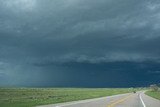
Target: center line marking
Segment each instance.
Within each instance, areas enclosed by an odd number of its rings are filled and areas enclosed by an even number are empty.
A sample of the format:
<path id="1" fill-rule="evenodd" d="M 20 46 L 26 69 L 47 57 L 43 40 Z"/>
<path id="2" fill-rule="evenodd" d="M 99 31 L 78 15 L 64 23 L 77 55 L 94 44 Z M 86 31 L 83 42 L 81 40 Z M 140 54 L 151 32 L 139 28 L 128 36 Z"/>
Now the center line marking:
<path id="1" fill-rule="evenodd" d="M 114 102 L 108 105 L 107 107 L 113 107 L 118 104 L 125 101 L 126 100 L 130 97 L 133 96 L 131 95 L 133 94 L 129 95 L 125 97 Z"/>

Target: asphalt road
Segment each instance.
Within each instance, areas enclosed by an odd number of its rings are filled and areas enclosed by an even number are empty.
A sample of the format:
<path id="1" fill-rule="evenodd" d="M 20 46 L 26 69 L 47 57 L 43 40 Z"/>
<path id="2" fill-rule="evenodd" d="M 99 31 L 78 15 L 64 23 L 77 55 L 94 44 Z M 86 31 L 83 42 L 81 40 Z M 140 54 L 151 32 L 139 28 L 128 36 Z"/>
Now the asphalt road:
<path id="1" fill-rule="evenodd" d="M 66 103 L 56 104 L 51 105 L 39 106 L 37 107 L 160 107 L 160 101 L 150 97 L 146 95 L 142 92 L 140 92 L 136 93 L 123 94 L 112 96 L 100 98 L 93 99 L 87 100 L 78 101 Z"/>

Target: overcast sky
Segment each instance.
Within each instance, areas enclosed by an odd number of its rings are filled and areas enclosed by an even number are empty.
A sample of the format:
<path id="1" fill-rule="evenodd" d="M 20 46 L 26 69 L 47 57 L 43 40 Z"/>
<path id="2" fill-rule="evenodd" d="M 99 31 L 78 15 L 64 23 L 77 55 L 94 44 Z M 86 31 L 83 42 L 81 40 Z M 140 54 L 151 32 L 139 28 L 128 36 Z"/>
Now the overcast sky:
<path id="1" fill-rule="evenodd" d="M 0 86 L 22 86 L 61 87 L 59 86 L 68 87 L 116 87 L 147 86 L 147 85 L 160 82 L 160 0 L 0 0 Z"/>

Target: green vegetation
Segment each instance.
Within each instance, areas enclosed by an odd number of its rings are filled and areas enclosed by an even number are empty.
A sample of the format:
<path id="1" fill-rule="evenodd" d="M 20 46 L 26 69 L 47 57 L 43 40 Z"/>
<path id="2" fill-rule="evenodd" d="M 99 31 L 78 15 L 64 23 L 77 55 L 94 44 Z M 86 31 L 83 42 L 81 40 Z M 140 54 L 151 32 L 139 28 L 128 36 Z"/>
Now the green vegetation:
<path id="1" fill-rule="evenodd" d="M 131 92 L 133 91 L 132 87 L 131 89 L 112 89 L 100 88 L 96 89 L 84 88 L 0 88 L 0 106 L 3 107 L 32 107 L 38 105 L 50 104 L 63 102 L 79 100 L 85 99 L 94 98 L 100 97 L 113 95 L 125 93 Z"/>
<path id="2" fill-rule="evenodd" d="M 144 94 L 146 94 L 152 97 L 160 100 L 160 91 L 148 91 Z"/>

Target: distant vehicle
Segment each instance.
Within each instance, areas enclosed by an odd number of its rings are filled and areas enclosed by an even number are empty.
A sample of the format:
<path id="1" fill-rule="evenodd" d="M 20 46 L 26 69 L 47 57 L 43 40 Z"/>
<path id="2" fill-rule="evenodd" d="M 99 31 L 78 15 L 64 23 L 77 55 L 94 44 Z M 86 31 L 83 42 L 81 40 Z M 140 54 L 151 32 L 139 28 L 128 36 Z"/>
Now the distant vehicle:
<path id="1" fill-rule="evenodd" d="M 133 91 L 133 93 L 136 93 L 136 91 Z"/>

